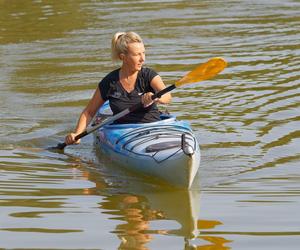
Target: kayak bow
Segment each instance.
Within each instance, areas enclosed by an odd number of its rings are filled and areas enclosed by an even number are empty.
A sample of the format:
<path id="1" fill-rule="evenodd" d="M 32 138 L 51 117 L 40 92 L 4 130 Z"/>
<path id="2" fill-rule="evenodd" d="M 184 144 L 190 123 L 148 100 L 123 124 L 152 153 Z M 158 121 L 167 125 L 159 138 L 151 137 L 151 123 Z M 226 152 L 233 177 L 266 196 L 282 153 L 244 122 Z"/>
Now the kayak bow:
<path id="1" fill-rule="evenodd" d="M 113 162 L 131 171 L 155 178 L 176 186 L 190 188 L 197 173 L 200 163 L 200 150 L 199 145 L 192 130 L 187 122 L 177 120 L 176 117 L 169 115 L 161 115 L 161 120 L 155 122 L 139 124 L 115 124 L 103 126 L 96 131 L 95 138 L 97 148 L 101 150 L 103 154 Z M 107 101 L 99 111 L 97 116 L 98 120 L 107 119 L 110 108 Z"/>

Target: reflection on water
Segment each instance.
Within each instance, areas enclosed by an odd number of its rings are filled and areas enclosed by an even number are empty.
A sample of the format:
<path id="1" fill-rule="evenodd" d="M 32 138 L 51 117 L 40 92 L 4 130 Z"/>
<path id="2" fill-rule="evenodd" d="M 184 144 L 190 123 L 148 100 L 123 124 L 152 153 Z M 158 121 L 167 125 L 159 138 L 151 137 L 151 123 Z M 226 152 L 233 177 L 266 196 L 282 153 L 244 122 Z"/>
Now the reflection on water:
<path id="1" fill-rule="evenodd" d="M 107 202 L 101 204 L 101 208 L 110 210 L 110 214 L 115 215 L 110 219 L 116 219 L 124 221 L 124 222 L 116 226 L 116 228 L 113 232 L 117 234 L 121 241 L 120 249 L 150 249 L 145 245 L 158 235 L 171 235 L 169 234 L 180 236 L 188 242 L 189 239 L 194 239 L 197 235 L 197 217 L 199 212 L 196 208 L 198 207 L 199 199 L 198 192 L 165 192 L 160 190 L 155 192 L 146 192 L 143 196 L 139 195 L 126 194 L 109 197 Z"/>
<path id="2" fill-rule="evenodd" d="M 151 2 L 143 0 L 127 1 L 0 1 L 0 184 L 0 248 L 119 249 L 254 249 L 299 249 L 299 218 L 291 215 L 298 213 L 300 198 L 299 153 L 299 85 L 299 50 L 299 2 L 294 0 L 280 1 L 178 1 L 172 0 Z M 135 30 L 146 40 L 147 64 L 159 72 L 167 84 L 173 83 L 199 64 L 214 56 L 223 56 L 229 63 L 224 72 L 212 80 L 177 89 L 173 93 L 173 102 L 167 109 L 181 119 L 190 120 L 201 145 L 202 157 L 200 180 L 192 191 L 174 190 L 111 167 L 96 155 L 91 137 L 84 138 L 80 146 L 68 147 L 63 154 L 45 151 L 47 147 L 56 145 L 73 126 L 79 114 L 102 77 L 117 66 L 110 63 L 110 40 L 113 33 L 123 30 Z"/>
<path id="3" fill-rule="evenodd" d="M 44 3 L 41 1 L 0 1 L 0 19 L 1 27 L 0 44 L 17 43 L 22 43 L 55 38 L 63 36 L 67 33 L 79 28 L 85 28 L 88 16 L 81 13 L 80 2 L 78 1 L 57 1 L 51 0 Z"/>
<path id="4" fill-rule="evenodd" d="M 43 245 L 39 240 L 32 239 L 27 243 L 29 247 L 41 248 L 43 246 L 55 247 L 56 242 L 51 242 L 51 234 L 61 236 L 56 236 L 63 245 L 72 240 L 71 246 L 86 246 L 81 237 L 85 237 L 93 245 L 98 244 L 103 248 L 103 239 L 109 234 L 116 235 L 119 239 L 119 249 L 148 249 L 145 245 L 158 235 L 175 235 L 182 238 L 181 243 L 197 237 L 197 223 L 199 212 L 199 191 L 177 190 L 165 189 L 159 186 L 141 183 L 141 180 L 132 178 L 129 182 L 127 177 L 115 175 L 113 179 L 109 177 L 110 169 L 94 169 L 89 167 L 89 163 L 82 162 L 79 158 L 55 155 L 51 153 L 41 156 L 40 153 L 15 150 L 8 156 L 6 151 L 1 151 L 1 214 L 2 220 L 0 232 L 2 247 L 18 248 L 22 246 L 23 237 L 19 238 L 20 233 L 34 234 L 39 233 L 44 241 Z M 94 234 L 101 232 L 105 227 L 107 232 L 96 239 Z M 31 165 L 26 165 L 23 158 L 30 159 Z M 11 242 L 11 238 L 19 239 Z M 108 242 L 107 249 L 112 243 Z"/>

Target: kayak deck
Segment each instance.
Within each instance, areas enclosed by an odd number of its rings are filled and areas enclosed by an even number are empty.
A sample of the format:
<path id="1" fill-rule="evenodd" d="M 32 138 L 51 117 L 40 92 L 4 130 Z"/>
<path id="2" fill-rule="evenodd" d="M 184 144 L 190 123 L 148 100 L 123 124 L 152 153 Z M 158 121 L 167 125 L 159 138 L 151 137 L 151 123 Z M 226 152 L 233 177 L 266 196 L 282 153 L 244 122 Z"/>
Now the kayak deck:
<path id="1" fill-rule="evenodd" d="M 106 125 L 97 130 L 96 135 L 96 144 L 99 149 L 105 153 L 112 161 L 125 168 L 139 173 L 145 175 L 154 177 L 176 186 L 186 187 L 190 188 L 200 165 L 200 149 L 197 141 L 188 123 L 184 121 L 178 121 L 174 116 L 166 115 L 162 115 L 160 121 L 150 123 L 136 124 L 118 124 Z M 99 110 L 97 118 L 104 119 L 110 115 L 107 106 Z"/>

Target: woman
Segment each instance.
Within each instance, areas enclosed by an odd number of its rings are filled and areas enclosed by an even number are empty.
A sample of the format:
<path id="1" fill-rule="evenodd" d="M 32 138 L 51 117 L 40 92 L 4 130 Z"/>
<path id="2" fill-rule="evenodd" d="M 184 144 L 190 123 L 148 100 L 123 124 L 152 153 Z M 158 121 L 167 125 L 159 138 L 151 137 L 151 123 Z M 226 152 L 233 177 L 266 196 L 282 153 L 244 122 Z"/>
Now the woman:
<path id="1" fill-rule="evenodd" d="M 102 79 L 88 104 L 81 114 L 74 132 L 67 135 L 65 139 L 65 144 L 79 143 L 80 140 L 75 141 L 75 136 L 84 131 L 98 110 L 107 99 L 114 114 L 116 114 L 127 108 L 132 106 L 137 103 L 142 102 L 144 108 L 131 113 L 119 119 L 116 123 L 142 123 L 151 122 L 159 120 L 159 112 L 156 103 L 166 104 L 171 101 L 171 95 L 168 93 L 159 98 L 152 100 L 151 96 L 155 93 L 165 88 L 165 85 L 159 75 L 153 70 L 143 66 L 145 62 L 145 50 L 143 42 L 139 35 L 133 32 L 117 32 L 112 39 L 112 61 L 121 60 L 122 62 L 121 68 L 114 70 Z"/>

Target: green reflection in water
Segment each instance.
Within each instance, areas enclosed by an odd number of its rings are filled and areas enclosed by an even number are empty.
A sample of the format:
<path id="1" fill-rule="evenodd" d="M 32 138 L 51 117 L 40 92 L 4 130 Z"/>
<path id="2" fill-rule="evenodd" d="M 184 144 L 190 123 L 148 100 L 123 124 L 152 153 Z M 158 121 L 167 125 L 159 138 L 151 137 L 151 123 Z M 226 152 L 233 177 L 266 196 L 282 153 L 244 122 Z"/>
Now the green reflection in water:
<path id="1" fill-rule="evenodd" d="M 59 37 L 73 30 L 86 27 L 88 15 L 83 13 L 82 14 L 81 1 L 61 1 L 49 0 L 45 2 L 43 1 L 34 1 L 26 0 L 22 1 L 14 0 L 9 1 L 1 0 L 0 3 L 0 21 L 1 25 L 0 44 L 27 42 L 50 39 Z"/>
<path id="2" fill-rule="evenodd" d="M 60 229 L 56 229 L 38 228 L 2 228 L 0 230 L 4 231 L 17 232 L 24 232 L 41 233 L 50 233 L 54 234 L 67 233 L 75 233 L 82 232 L 82 230 L 78 230 Z"/>

